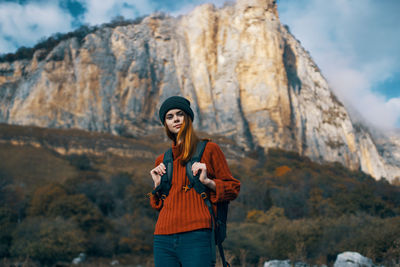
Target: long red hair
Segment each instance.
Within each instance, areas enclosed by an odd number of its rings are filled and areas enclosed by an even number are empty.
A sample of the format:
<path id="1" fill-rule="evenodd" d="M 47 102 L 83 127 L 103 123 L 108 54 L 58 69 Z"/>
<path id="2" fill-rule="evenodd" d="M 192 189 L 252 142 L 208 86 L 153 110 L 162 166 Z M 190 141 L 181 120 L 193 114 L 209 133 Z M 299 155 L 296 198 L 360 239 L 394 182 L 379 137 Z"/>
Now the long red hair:
<path id="1" fill-rule="evenodd" d="M 181 144 L 181 151 L 182 155 L 181 164 L 184 165 L 190 160 L 195 150 L 197 145 L 200 140 L 194 131 L 191 118 L 184 112 L 184 120 L 182 126 L 180 130 L 176 135 L 169 131 L 167 124 L 165 122 L 165 127 L 166 133 L 169 138 L 174 141 L 175 144 Z"/>

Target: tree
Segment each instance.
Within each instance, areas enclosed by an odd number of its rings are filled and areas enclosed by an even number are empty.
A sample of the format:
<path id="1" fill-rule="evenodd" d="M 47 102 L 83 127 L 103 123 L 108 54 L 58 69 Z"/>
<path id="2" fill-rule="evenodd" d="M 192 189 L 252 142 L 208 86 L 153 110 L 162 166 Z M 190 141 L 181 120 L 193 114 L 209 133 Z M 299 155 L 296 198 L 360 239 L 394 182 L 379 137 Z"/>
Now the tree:
<path id="1" fill-rule="evenodd" d="M 60 185 L 56 184 L 51 184 L 44 186 L 37 189 L 34 193 L 32 198 L 30 207 L 28 211 L 29 214 L 35 216 L 46 215 L 49 207 L 53 201 L 54 202 L 57 199 L 67 194 L 66 192 Z"/>
<path id="2" fill-rule="evenodd" d="M 96 205 L 91 202 L 85 195 L 81 194 L 74 195 L 63 195 L 56 199 L 51 203 L 49 205 L 47 211 L 45 215 L 52 218 L 61 217 L 65 219 L 70 219 L 76 222 L 80 228 L 84 231 L 88 233 L 93 232 L 95 233 L 100 232 L 104 232 L 107 227 L 107 224 L 103 216 Z"/>
<path id="3" fill-rule="evenodd" d="M 86 252 L 86 242 L 85 235 L 79 228 L 76 223 L 70 220 L 65 220 L 59 217 L 57 218 L 32 217 L 25 220 L 18 226 L 13 236 L 13 242 L 10 250 L 12 256 L 24 258 L 29 257 L 39 261 L 45 264 L 51 264 L 57 261 L 70 261 L 75 256 L 82 252 Z"/>

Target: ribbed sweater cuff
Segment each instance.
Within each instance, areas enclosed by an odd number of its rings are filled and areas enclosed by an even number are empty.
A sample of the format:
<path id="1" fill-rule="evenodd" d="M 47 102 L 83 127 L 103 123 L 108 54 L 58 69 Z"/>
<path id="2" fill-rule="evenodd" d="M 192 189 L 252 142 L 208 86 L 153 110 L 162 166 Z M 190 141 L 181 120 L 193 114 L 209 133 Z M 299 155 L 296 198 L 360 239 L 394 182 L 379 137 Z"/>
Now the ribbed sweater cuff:
<path id="1" fill-rule="evenodd" d="M 216 203 L 224 199 L 225 189 L 224 185 L 224 181 L 217 179 L 212 180 L 214 181 L 216 185 L 216 188 L 215 192 L 211 192 L 210 197 L 210 199 L 212 203 Z"/>

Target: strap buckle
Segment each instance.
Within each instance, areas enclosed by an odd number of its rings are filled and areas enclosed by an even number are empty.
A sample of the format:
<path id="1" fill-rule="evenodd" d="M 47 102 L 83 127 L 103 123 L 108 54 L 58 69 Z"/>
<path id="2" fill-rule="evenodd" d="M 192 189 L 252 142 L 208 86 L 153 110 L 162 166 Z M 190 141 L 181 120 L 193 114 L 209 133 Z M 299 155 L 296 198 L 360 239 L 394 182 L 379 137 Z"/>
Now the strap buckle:
<path id="1" fill-rule="evenodd" d="M 208 196 L 207 195 L 204 191 L 203 193 L 202 191 L 201 196 L 203 200 L 207 199 Z"/>
<path id="2" fill-rule="evenodd" d="M 163 200 L 167 197 L 164 193 L 160 198 Z"/>

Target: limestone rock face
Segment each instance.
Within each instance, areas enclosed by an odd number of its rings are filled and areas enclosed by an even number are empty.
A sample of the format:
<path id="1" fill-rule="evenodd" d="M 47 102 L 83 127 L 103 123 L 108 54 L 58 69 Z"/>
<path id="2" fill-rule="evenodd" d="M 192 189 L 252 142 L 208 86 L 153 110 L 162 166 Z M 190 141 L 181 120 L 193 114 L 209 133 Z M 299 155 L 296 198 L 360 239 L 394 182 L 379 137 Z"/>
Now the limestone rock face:
<path id="1" fill-rule="evenodd" d="M 199 6 L 189 14 L 177 18 L 156 14 L 147 17 L 139 24 L 111 28 L 104 27 L 86 36 L 82 42 L 74 38 L 62 42 L 43 60 L 38 60 L 39 50 L 31 61 L 23 60 L 10 63 L 0 63 L 0 122 L 13 124 L 60 128 L 76 128 L 116 134 L 141 136 L 160 128 L 157 113 L 162 101 L 173 95 L 182 95 L 191 100 L 195 115 L 194 123 L 197 129 L 230 137 L 246 150 L 276 147 L 296 151 L 317 161 L 337 161 L 353 169 L 361 169 L 376 178 L 394 179 L 400 172 L 400 157 L 385 158 L 385 150 L 378 150 L 370 133 L 362 127 L 353 123 L 346 109 L 336 98 L 318 68 L 300 44 L 280 22 L 274 0 L 239 0 L 234 4 L 217 9 L 211 4 Z M 397 145 L 391 151 L 400 151 Z"/>

